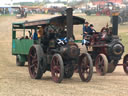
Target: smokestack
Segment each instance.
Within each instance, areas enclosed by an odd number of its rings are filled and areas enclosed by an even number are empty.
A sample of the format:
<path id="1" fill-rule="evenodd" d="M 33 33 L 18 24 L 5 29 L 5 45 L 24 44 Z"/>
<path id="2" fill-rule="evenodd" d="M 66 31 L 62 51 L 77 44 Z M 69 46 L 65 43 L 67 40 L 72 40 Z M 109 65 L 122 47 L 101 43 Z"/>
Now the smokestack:
<path id="1" fill-rule="evenodd" d="M 113 23 L 112 34 L 114 35 L 118 35 L 118 17 L 119 13 L 117 12 L 113 12 L 112 15 L 112 25 Z"/>
<path id="2" fill-rule="evenodd" d="M 72 8 L 68 8 L 66 11 L 67 17 L 66 17 L 67 31 L 67 36 L 70 42 L 71 39 L 73 39 L 73 18 L 72 13 L 73 9 Z"/>

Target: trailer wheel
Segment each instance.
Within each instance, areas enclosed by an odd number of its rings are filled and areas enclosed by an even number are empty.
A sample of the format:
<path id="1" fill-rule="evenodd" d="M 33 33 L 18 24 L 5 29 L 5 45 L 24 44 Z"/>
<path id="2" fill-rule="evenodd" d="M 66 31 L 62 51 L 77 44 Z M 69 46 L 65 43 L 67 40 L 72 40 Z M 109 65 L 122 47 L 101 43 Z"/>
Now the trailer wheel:
<path id="1" fill-rule="evenodd" d="M 98 74 L 102 76 L 105 75 L 107 73 L 108 69 L 108 62 L 107 58 L 104 54 L 100 54 L 96 57 L 95 64 L 97 73 L 100 73 Z"/>
<path id="2" fill-rule="evenodd" d="M 64 73 L 64 78 L 71 78 L 72 77 L 74 72 L 74 68 L 73 64 L 68 64 L 65 66 Z"/>
<path id="3" fill-rule="evenodd" d="M 88 53 L 84 53 L 80 55 L 79 60 L 78 69 L 79 75 L 82 81 L 87 82 L 89 82 L 91 80 L 93 72 L 93 65 L 91 57 Z"/>
<path id="4" fill-rule="evenodd" d="M 43 75 L 43 71 L 42 67 L 43 63 L 42 65 L 43 61 L 42 51 L 41 48 L 37 45 L 33 46 L 30 48 L 30 49 L 28 57 L 28 65 L 29 73 L 31 77 L 31 78 L 36 79 L 41 79 L 42 75 Z"/>
<path id="5" fill-rule="evenodd" d="M 16 65 L 19 66 L 24 66 L 25 64 L 25 62 L 21 62 L 20 59 L 20 55 L 17 55 L 16 58 Z"/>
<path id="6" fill-rule="evenodd" d="M 53 81 L 57 83 L 61 83 L 62 79 L 63 81 L 64 73 L 64 66 L 62 58 L 59 54 L 54 54 L 52 58 L 51 65 L 51 72 Z"/>
<path id="7" fill-rule="evenodd" d="M 123 62 L 123 67 L 124 71 L 128 76 L 128 54 L 124 57 Z"/>

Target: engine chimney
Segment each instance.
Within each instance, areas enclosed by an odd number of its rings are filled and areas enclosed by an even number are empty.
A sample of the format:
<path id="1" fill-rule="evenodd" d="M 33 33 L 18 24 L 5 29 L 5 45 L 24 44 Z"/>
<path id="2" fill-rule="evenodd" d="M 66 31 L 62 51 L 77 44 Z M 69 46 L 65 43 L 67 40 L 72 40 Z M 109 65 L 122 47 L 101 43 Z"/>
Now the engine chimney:
<path id="1" fill-rule="evenodd" d="M 112 31 L 113 36 L 114 35 L 118 35 L 118 17 L 119 13 L 117 12 L 113 12 L 112 15 L 112 25 L 113 23 L 112 27 L 113 25 Z"/>
<path id="2" fill-rule="evenodd" d="M 73 9 L 72 8 L 68 8 L 66 11 L 66 15 L 67 15 L 66 19 L 67 29 L 67 37 L 69 41 L 73 40 L 73 18 L 72 13 Z"/>

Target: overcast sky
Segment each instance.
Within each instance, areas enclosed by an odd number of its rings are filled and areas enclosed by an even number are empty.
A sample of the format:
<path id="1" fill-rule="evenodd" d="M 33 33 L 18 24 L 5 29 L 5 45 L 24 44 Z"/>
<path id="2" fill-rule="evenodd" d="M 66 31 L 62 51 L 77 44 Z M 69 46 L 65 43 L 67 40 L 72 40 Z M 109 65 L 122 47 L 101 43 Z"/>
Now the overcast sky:
<path id="1" fill-rule="evenodd" d="M 1 0 L 0 3 L 1 4 L 10 3 L 11 1 L 16 2 L 33 2 L 37 0 L 35 0 Z M 51 0 L 49 1 L 53 1 L 53 2 L 58 0 Z M 63 1 L 68 1 L 66 0 L 60 0 Z M 42 0 L 38 0 L 39 1 L 44 1 Z M 70 1 L 72 0 L 67 0 Z"/>

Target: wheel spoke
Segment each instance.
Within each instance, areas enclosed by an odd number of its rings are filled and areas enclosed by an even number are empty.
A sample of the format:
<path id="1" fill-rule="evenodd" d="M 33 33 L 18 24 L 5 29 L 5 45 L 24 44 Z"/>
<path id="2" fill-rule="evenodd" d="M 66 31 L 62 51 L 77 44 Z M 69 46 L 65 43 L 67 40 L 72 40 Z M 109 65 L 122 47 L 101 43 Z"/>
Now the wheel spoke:
<path id="1" fill-rule="evenodd" d="M 99 67 L 100 63 L 100 58 L 97 58 L 99 59 L 95 62 L 98 64 Z"/>
<path id="2" fill-rule="evenodd" d="M 37 51 L 36 48 L 34 46 L 30 48 L 28 59 L 28 64 L 30 76 L 35 79 L 40 79 L 42 76 L 41 69 L 38 68 L 38 62 L 39 64 L 38 60 L 38 56 L 40 59 L 40 55 L 38 54 L 37 53 L 38 49 Z"/>
<path id="3" fill-rule="evenodd" d="M 29 68 L 32 68 L 36 65 L 33 64 L 29 66 L 31 67 Z"/>
<path id="4" fill-rule="evenodd" d="M 82 71 L 81 72 L 83 77 L 86 78 L 88 77 L 89 73 L 88 69 L 86 68 L 82 68 Z"/>
<path id="5" fill-rule="evenodd" d="M 84 81 L 84 82 L 89 82 L 91 80 L 92 74 L 93 73 L 93 65 L 92 65 L 92 59 L 90 58 L 90 55 L 88 53 L 83 53 L 83 54 L 81 54 L 80 59 L 81 61 L 79 65 L 79 75 L 82 81 Z M 97 61 L 98 61 L 98 60 Z M 97 62 L 98 63 L 98 62 Z M 92 67 L 91 67 L 92 66 Z"/>
<path id="6" fill-rule="evenodd" d="M 31 53 L 29 56 L 33 59 L 34 57 Z"/>
<path id="7" fill-rule="evenodd" d="M 104 66 L 104 62 L 103 57 L 101 61 L 101 66 Z"/>
<path id="8" fill-rule="evenodd" d="M 96 65 L 96 71 L 101 75 L 103 75 L 107 72 L 108 68 L 108 62 L 107 57 L 103 54 L 99 54 L 96 58 L 95 67 Z"/>
<path id="9" fill-rule="evenodd" d="M 38 63 L 37 59 L 33 59 L 35 60 L 32 60 L 32 63 L 35 65 L 37 65 L 37 61 Z"/>
<path id="10" fill-rule="evenodd" d="M 59 66 L 55 66 L 52 68 L 56 71 L 54 72 L 58 72 L 59 74 L 60 70 Z"/>
<path id="11" fill-rule="evenodd" d="M 99 55 L 98 62 L 99 60 L 99 64 L 101 64 L 101 57 Z"/>
<path id="12" fill-rule="evenodd" d="M 55 60 L 52 61 L 53 67 L 55 64 Z"/>
<path id="13" fill-rule="evenodd" d="M 51 69 L 52 77 L 55 82 L 60 83 L 62 80 L 62 76 L 64 75 L 61 75 L 65 73 L 63 72 L 62 74 L 62 70 L 63 70 L 61 66 L 63 65 L 60 63 L 64 63 L 59 60 L 61 59 L 59 55 L 60 54 L 57 54 L 53 56 L 51 65 Z"/>
<path id="14" fill-rule="evenodd" d="M 97 66 L 99 70 L 102 70 L 102 68 L 104 65 L 104 61 L 102 57 L 100 55 L 97 61 L 99 62 L 97 62 L 98 66 Z"/>
<path id="15" fill-rule="evenodd" d="M 102 66 L 100 70 L 102 72 L 104 72 L 104 70 Z"/>

